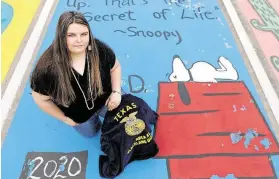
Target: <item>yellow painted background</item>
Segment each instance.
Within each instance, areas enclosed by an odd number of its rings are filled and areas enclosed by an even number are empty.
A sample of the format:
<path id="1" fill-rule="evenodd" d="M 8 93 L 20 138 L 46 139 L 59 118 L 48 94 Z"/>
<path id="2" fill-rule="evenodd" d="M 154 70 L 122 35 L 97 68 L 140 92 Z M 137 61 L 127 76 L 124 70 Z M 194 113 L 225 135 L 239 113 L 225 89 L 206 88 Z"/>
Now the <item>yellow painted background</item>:
<path id="1" fill-rule="evenodd" d="M 4 2 L 8 4 L 13 8 L 14 12 L 13 17 L 10 23 L 4 32 L 0 35 L 2 35 L 1 43 L 2 41 L 1 51 L 2 49 L 1 60 L 2 65 L 1 74 L 1 84 L 5 78 L 10 67 L 13 61 L 21 43 L 36 12 L 40 3 L 40 0 L 1 0 Z"/>

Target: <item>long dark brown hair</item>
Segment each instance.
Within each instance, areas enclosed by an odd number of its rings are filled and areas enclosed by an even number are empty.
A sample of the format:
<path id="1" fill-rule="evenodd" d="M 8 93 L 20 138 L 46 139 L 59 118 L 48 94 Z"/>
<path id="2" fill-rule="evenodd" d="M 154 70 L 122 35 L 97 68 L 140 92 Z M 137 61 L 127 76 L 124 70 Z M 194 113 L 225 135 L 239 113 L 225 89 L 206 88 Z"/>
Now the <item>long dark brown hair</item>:
<path id="1" fill-rule="evenodd" d="M 88 59 L 91 65 L 90 73 L 91 78 L 90 82 L 91 88 L 93 92 L 93 98 L 103 94 L 103 91 L 100 73 L 99 64 L 99 58 L 98 49 L 89 25 L 87 20 L 81 13 L 73 11 L 67 11 L 62 14 L 59 19 L 56 29 L 56 34 L 54 39 L 52 43 L 48 48 L 41 56 L 38 61 L 31 75 L 31 84 L 35 86 L 37 80 L 41 80 L 42 75 L 48 74 L 53 77 L 53 86 L 51 90 L 49 90 L 49 96 L 57 103 L 64 106 L 68 106 L 74 101 L 76 97 L 75 93 L 71 84 L 71 65 L 70 60 L 71 58 L 70 53 L 67 47 L 67 39 L 66 39 L 68 27 L 73 23 L 81 24 L 87 26 L 89 33 L 90 38 L 89 43 L 91 50 L 87 50 Z M 91 97 L 89 87 L 86 95 Z"/>

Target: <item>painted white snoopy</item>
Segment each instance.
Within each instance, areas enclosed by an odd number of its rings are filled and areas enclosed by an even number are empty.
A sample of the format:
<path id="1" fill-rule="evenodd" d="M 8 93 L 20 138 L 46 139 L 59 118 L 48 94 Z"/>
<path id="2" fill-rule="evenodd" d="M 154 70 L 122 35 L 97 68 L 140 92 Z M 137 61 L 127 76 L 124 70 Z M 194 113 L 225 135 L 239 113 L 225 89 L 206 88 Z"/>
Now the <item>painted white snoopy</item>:
<path id="1" fill-rule="evenodd" d="M 212 82 L 216 83 L 218 79 L 221 80 L 237 80 L 238 78 L 238 74 L 236 70 L 233 66 L 231 62 L 223 56 L 219 57 L 218 61 L 220 68 L 216 68 L 210 64 L 206 62 L 200 61 L 194 63 L 190 69 L 187 69 L 182 61 L 178 55 L 173 56 L 173 70 L 169 77 L 170 82 L 181 81 L 188 82 L 186 81 L 201 82 Z"/>

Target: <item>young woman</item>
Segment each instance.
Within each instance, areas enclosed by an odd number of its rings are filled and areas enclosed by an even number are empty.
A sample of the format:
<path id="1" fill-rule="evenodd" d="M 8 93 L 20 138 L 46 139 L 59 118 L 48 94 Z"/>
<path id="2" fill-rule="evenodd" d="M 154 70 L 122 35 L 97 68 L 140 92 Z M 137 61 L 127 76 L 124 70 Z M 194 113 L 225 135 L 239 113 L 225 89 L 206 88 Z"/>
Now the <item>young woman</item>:
<path id="1" fill-rule="evenodd" d="M 31 81 L 32 95 L 35 102 L 43 111 L 56 118 L 73 127 L 84 136 L 92 137 L 100 129 L 101 123 L 98 116 L 101 108 L 105 106 L 109 111 L 114 109 L 121 103 L 121 68 L 120 64 L 111 48 L 101 41 L 93 37 L 90 27 L 85 17 L 79 12 L 70 11 L 62 14 L 59 19 L 56 30 L 56 34 L 53 42 L 43 54 L 38 61 L 31 75 Z"/>

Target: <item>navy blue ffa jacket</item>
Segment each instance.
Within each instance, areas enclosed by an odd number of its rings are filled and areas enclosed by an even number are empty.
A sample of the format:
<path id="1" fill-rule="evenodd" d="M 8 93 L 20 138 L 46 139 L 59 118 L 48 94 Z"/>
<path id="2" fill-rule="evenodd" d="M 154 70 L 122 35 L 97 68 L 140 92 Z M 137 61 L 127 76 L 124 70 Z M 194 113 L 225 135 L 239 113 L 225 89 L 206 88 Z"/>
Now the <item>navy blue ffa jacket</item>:
<path id="1" fill-rule="evenodd" d="M 116 109 L 112 111 L 108 111 L 105 116 L 101 131 L 101 148 L 105 155 L 101 155 L 99 159 L 99 171 L 101 177 L 109 178 L 113 178 L 120 174 L 129 163 L 136 160 L 141 160 L 148 159 L 153 157 L 157 154 L 159 150 L 151 134 L 150 124 L 156 124 L 158 118 L 158 114 L 149 107 L 147 103 L 143 100 L 137 97 L 130 94 L 124 94 L 122 98 L 120 105 Z"/>

